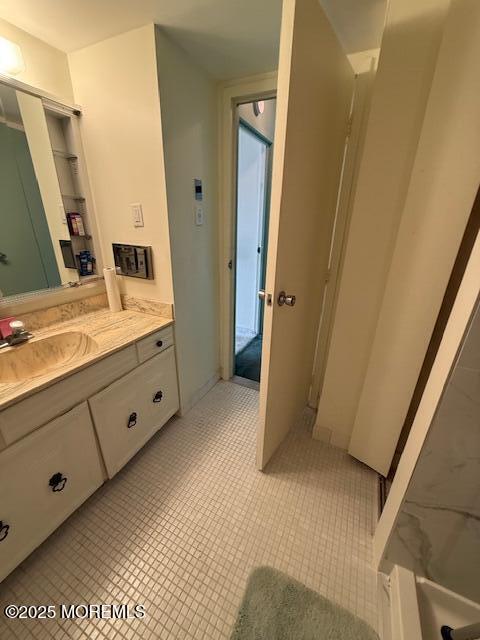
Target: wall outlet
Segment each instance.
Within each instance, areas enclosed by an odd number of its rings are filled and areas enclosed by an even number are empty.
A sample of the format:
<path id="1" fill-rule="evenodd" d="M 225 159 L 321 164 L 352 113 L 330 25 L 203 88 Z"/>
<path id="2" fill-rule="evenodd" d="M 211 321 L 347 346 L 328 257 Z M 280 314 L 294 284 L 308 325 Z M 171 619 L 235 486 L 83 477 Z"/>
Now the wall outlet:
<path id="1" fill-rule="evenodd" d="M 198 226 L 202 226 L 204 223 L 204 212 L 203 205 L 196 203 L 195 206 L 195 224 Z"/>
<path id="2" fill-rule="evenodd" d="M 133 203 L 129 206 L 131 206 L 132 215 L 133 219 L 133 223 L 134 227 L 143 227 L 144 225 L 142 206 L 140 203 Z"/>

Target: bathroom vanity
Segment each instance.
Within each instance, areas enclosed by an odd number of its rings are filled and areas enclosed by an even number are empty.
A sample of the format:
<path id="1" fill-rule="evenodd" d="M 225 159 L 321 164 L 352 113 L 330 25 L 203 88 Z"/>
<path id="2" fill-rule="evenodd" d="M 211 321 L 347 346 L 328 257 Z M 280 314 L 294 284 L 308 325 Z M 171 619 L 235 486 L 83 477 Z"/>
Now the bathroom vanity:
<path id="1" fill-rule="evenodd" d="M 117 237 L 111 237 L 113 251 L 101 246 L 99 228 L 82 144 L 81 108 L 0 73 L 0 221 L 2 231 L 0 241 L 0 355 L 0 582 L 105 481 L 113 477 L 132 457 L 179 409 L 179 402 L 172 305 L 155 300 L 131 297 L 132 291 L 149 291 L 154 298 L 164 289 L 172 301 L 171 271 L 155 273 L 152 267 L 157 256 L 146 245 L 118 244 Z M 104 257 L 111 264 L 114 259 L 123 277 L 148 280 L 148 288 L 124 282 L 123 311 L 109 312 L 102 275 Z M 141 203 L 137 203 L 137 217 L 132 223 L 132 241 L 137 226 L 144 226 Z M 24 322 L 24 331 L 11 325 L 13 318 Z M 114 216 L 115 206 L 107 210 Z"/>
<path id="2" fill-rule="evenodd" d="M 28 343 L 0 350 L 0 581 L 4 578 L 99 487 L 118 472 L 128 461 L 178 410 L 179 404 L 172 318 L 129 309 L 114 314 L 101 306 L 96 310 L 83 309 L 84 313 L 57 314 L 73 316 L 41 328 L 27 327 L 35 335 Z"/>

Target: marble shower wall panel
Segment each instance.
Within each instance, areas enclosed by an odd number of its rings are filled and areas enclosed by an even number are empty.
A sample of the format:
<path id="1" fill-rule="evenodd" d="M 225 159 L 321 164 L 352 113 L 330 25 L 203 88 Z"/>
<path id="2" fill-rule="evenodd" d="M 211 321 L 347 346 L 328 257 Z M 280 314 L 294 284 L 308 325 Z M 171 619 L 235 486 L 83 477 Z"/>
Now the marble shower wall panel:
<path id="1" fill-rule="evenodd" d="M 479 305 L 463 344 L 461 353 L 438 409 L 407 491 L 405 500 L 387 551 L 387 560 L 414 570 L 417 574 L 428 578 L 476 602 L 480 602 L 480 310 Z"/>

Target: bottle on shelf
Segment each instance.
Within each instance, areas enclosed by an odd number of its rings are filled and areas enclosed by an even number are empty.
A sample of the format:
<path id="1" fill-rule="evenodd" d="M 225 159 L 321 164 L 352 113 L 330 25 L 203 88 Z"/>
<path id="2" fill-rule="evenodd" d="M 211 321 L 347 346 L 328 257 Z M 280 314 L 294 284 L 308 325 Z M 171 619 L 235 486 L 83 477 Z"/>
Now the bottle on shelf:
<path id="1" fill-rule="evenodd" d="M 80 214 L 75 212 L 69 212 L 67 215 L 67 219 L 69 230 L 71 235 L 76 236 L 86 236 L 83 220 Z"/>
<path id="2" fill-rule="evenodd" d="M 80 264 L 79 272 L 80 276 L 84 276 L 93 275 L 94 271 L 94 265 L 95 259 L 88 250 L 84 250 L 79 252 L 78 256 L 79 266 Z"/>

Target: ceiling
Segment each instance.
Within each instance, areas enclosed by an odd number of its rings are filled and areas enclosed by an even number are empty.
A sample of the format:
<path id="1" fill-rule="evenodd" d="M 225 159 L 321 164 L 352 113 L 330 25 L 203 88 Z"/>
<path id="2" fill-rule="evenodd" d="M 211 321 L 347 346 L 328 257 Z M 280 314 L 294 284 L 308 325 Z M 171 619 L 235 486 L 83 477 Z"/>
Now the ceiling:
<path id="1" fill-rule="evenodd" d="M 273 70 L 277 67 L 278 46 L 282 0 L 0 0 L 0 17 L 63 51 L 70 52 L 150 22 L 162 25 L 179 44 L 216 78 L 225 79 Z M 382 31 L 386 0 L 320 0 L 347 53 L 378 47 Z"/>

